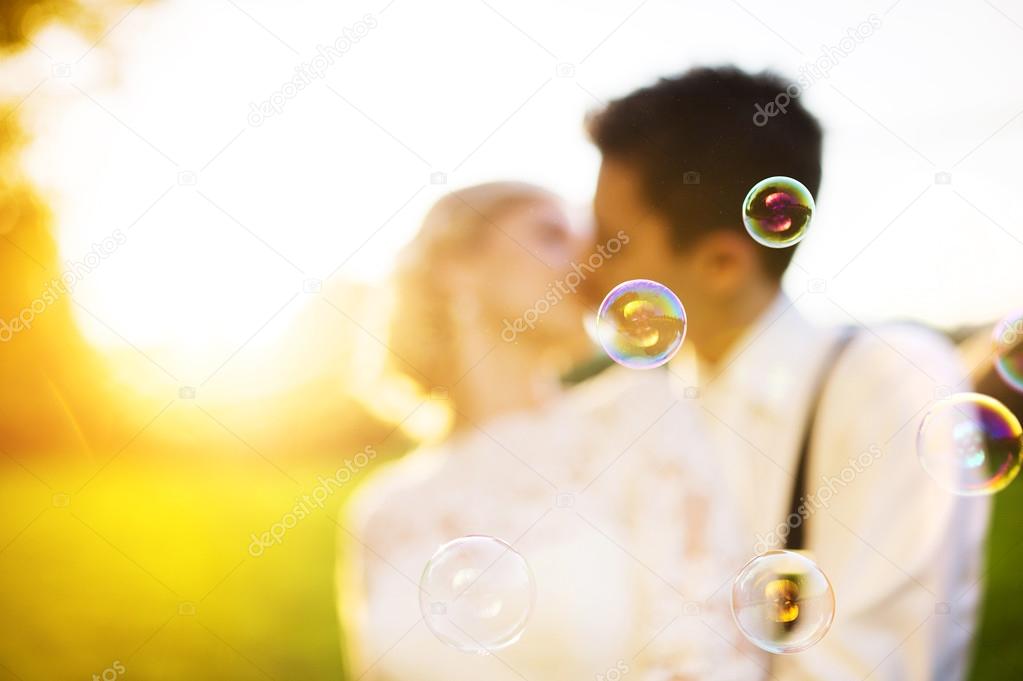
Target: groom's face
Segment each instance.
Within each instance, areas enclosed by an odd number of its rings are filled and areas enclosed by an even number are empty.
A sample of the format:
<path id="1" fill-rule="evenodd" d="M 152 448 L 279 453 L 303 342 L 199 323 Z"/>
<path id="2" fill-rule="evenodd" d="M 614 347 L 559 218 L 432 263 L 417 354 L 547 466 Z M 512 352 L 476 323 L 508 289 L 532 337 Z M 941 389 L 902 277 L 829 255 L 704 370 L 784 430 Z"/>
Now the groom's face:
<path id="1" fill-rule="evenodd" d="M 639 174 L 626 162 L 605 157 L 601 166 L 594 198 L 595 235 L 596 239 L 595 250 L 608 254 L 602 259 L 600 267 L 587 276 L 582 288 L 592 303 L 598 304 L 612 287 L 624 281 L 638 278 L 653 279 L 672 287 L 678 274 L 676 256 L 671 243 L 669 225 L 660 215 L 653 211 L 643 194 Z"/>

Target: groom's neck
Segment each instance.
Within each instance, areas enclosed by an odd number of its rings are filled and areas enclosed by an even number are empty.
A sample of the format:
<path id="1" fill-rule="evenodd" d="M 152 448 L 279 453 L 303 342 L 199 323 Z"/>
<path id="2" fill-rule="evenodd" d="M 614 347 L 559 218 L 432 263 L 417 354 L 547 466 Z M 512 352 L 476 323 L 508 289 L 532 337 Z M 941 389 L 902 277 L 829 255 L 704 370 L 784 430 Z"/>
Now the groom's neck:
<path id="1" fill-rule="evenodd" d="M 780 289 L 779 285 L 773 284 L 768 286 L 759 286 L 727 307 L 719 308 L 714 323 L 708 324 L 702 329 L 694 329 L 694 342 L 696 353 L 701 361 L 713 367 L 717 365 L 731 353 L 735 345 L 752 325 L 757 322 L 770 307 L 778 296 Z"/>

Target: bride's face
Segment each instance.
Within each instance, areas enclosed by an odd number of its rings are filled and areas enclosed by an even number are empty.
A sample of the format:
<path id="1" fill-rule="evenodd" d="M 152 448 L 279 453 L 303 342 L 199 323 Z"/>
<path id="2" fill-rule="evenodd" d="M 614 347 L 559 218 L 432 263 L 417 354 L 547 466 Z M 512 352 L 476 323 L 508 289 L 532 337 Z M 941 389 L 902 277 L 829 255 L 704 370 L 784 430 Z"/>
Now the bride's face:
<path id="1" fill-rule="evenodd" d="M 492 222 L 493 228 L 479 254 L 474 273 L 487 323 L 507 341 L 540 343 L 547 347 L 561 346 L 567 350 L 577 349 L 587 342 L 582 324 L 584 300 L 566 285 L 565 279 L 573 264 L 581 260 L 588 244 L 586 231 L 571 225 L 564 206 L 558 199 L 537 199 L 503 214 Z"/>

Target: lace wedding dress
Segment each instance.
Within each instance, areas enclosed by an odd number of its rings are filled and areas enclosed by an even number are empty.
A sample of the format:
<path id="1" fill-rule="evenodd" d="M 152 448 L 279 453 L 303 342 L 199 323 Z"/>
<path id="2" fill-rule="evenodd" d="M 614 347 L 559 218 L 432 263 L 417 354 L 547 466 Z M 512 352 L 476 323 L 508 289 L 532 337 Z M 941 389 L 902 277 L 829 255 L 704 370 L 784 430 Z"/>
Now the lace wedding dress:
<path id="1" fill-rule="evenodd" d="M 753 547 L 727 546 L 732 521 L 723 498 L 718 495 L 716 462 L 703 443 L 692 401 L 671 392 L 666 371 L 629 372 L 615 367 L 539 412 L 520 413 L 465 429 L 440 447 L 418 451 L 383 469 L 361 488 L 343 515 L 342 553 L 339 565 L 339 606 L 351 677 L 379 681 L 414 679 L 428 681 L 635 679 L 639 681 L 681 679 L 754 681 L 765 676 L 766 659 L 740 637 L 728 611 L 732 577 L 751 554 Z M 520 641 L 490 655 L 465 654 L 447 646 L 428 631 L 419 608 L 418 582 L 425 565 L 439 545 L 466 534 L 488 534 L 512 544 L 530 563 L 537 586 L 536 606 Z"/>

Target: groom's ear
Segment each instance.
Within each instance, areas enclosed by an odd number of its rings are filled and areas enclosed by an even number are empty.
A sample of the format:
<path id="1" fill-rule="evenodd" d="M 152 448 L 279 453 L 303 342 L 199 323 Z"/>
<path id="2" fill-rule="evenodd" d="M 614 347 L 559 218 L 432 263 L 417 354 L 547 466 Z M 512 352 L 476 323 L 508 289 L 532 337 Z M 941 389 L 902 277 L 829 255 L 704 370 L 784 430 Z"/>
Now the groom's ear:
<path id="1" fill-rule="evenodd" d="M 701 238 L 693 249 L 690 257 L 691 271 L 696 280 L 701 282 L 707 294 L 724 299 L 737 295 L 763 276 L 756 244 L 747 235 L 731 230 L 720 229 L 711 231 Z"/>

